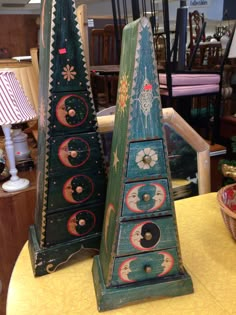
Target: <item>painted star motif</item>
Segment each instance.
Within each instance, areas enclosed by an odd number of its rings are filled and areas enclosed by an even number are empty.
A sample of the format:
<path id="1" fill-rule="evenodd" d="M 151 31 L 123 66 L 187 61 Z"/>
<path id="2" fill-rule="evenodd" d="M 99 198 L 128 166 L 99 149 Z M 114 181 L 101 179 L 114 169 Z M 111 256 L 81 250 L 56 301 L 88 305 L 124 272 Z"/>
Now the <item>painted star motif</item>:
<path id="1" fill-rule="evenodd" d="M 63 75 L 64 79 L 66 79 L 68 82 L 75 79 L 75 75 L 78 74 L 74 71 L 72 70 L 74 70 L 74 66 L 71 66 L 68 64 L 64 67 L 63 68 L 64 71 L 61 74 Z"/>
<path id="2" fill-rule="evenodd" d="M 115 152 L 113 152 L 113 167 L 115 168 L 115 172 L 117 169 L 117 165 L 119 161 L 118 156 L 117 149 L 117 147 Z"/>

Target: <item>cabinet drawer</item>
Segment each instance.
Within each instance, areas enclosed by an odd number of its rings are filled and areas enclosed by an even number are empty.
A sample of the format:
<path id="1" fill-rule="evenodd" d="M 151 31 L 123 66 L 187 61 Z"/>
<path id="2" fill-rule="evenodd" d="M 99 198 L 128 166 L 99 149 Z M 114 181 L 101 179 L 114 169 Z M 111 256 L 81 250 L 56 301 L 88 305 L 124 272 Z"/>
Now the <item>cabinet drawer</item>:
<path id="1" fill-rule="evenodd" d="M 62 172 L 67 171 L 69 167 L 71 169 L 80 168 L 80 170 L 88 171 L 93 168 L 94 165 L 99 168 L 102 168 L 101 150 L 99 141 L 97 133 L 93 133 L 83 134 L 76 136 L 64 137 L 66 136 L 60 136 L 53 138 L 50 142 L 50 155 L 49 168 L 51 174 L 58 171 Z"/>
<path id="2" fill-rule="evenodd" d="M 144 251 L 158 250 L 168 248 L 175 247 L 176 237 L 175 232 L 173 228 L 174 225 L 172 216 L 167 216 L 153 219 L 129 221 L 120 223 L 120 229 L 119 238 L 118 242 L 117 255 L 121 255 L 141 252 Z"/>
<path id="3" fill-rule="evenodd" d="M 154 140 L 150 141 L 146 141 L 134 142 L 130 143 L 130 147 L 129 154 L 127 170 L 127 180 L 132 179 L 142 178 L 143 179 L 147 179 L 151 177 L 167 177 L 166 163 L 164 158 L 163 145 L 162 140 Z"/>
<path id="4" fill-rule="evenodd" d="M 50 246 L 58 243 L 83 237 L 92 234 L 101 232 L 102 228 L 102 224 L 104 211 L 104 203 L 93 207 L 83 208 L 79 209 L 75 207 L 62 212 L 51 214 L 47 216 L 46 223 L 47 228 L 46 231 L 46 246 Z"/>
<path id="5" fill-rule="evenodd" d="M 50 118 L 50 123 L 49 127 L 52 135 L 63 134 L 66 132 L 68 134 L 75 133 L 77 134 L 82 132 L 95 131 L 95 126 L 96 122 L 94 120 L 94 112 L 90 105 L 89 99 L 87 94 L 82 92 L 79 94 L 75 93 L 71 94 L 60 93 L 52 95 L 52 110 Z"/>
<path id="6" fill-rule="evenodd" d="M 86 204 L 90 204 L 95 202 L 101 202 L 105 200 L 106 187 L 104 171 L 99 170 L 93 173 L 90 171 L 89 175 L 82 173 L 76 175 L 60 174 L 53 175 L 49 177 L 48 198 L 48 205 L 47 210 L 48 212 L 57 210 L 60 208 L 68 207 L 76 204 L 81 206 Z"/>
<path id="7" fill-rule="evenodd" d="M 180 272 L 179 262 L 176 248 L 159 251 L 152 252 L 129 256 L 121 257 L 115 259 L 114 268 L 112 280 L 112 285 L 120 285 L 140 281 L 158 278 L 162 278 L 179 274 Z"/>
<path id="8" fill-rule="evenodd" d="M 158 180 L 146 181 L 125 184 L 124 196 L 123 200 L 124 200 L 122 211 L 122 216 L 126 216 L 130 217 L 139 216 L 155 213 L 162 211 L 170 211 L 171 207 L 170 197 L 168 183 L 167 179 L 162 179 Z"/>

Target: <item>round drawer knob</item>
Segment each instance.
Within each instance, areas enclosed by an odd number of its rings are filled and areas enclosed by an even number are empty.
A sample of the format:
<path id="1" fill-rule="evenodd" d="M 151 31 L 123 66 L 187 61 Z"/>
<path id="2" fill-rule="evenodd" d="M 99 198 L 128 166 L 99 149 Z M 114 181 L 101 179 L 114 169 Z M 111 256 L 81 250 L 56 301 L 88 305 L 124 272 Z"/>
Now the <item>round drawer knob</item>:
<path id="1" fill-rule="evenodd" d="M 150 232 L 146 232 L 144 235 L 145 240 L 149 240 L 148 241 L 152 239 L 152 234 Z"/>
<path id="2" fill-rule="evenodd" d="M 77 157 L 78 153 L 77 151 L 70 151 L 70 156 L 73 158 Z"/>
<path id="3" fill-rule="evenodd" d="M 80 227 L 81 226 L 85 226 L 86 225 L 86 221 L 84 219 L 80 219 L 79 222 Z"/>
<path id="4" fill-rule="evenodd" d="M 147 265 L 147 267 L 146 265 L 144 269 L 146 273 L 150 273 L 152 270 L 151 266 Z"/>
<path id="5" fill-rule="evenodd" d="M 150 200 L 150 198 L 151 198 L 149 194 L 144 194 L 143 196 L 143 200 L 146 202 Z"/>
<path id="6" fill-rule="evenodd" d="M 146 164 L 150 164 L 151 162 L 151 157 L 147 155 L 146 154 L 143 158 L 143 162 Z"/>
<path id="7" fill-rule="evenodd" d="M 71 109 L 68 111 L 68 115 L 71 117 L 74 117 L 76 113 L 77 112 L 73 109 Z"/>
<path id="8" fill-rule="evenodd" d="M 77 187 L 76 188 L 76 192 L 79 194 L 83 192 L 83 187 L 79 186 Z"/>

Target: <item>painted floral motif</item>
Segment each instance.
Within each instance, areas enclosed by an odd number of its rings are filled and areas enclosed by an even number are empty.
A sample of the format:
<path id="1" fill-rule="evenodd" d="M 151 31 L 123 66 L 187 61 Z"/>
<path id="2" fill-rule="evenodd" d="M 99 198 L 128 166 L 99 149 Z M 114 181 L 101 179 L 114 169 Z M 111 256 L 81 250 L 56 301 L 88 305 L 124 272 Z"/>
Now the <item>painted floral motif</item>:
<path id="1" fill-rule="evenodd" d="M 122 75 L 121 80 L 120 78 L 120 83 L 118 91 L 118 102 L 117 102 L 119 106 L 119 110 L 123 113 L 126 107 L 126 103 L 129 97 L 128 94 L 128 90 L 129 86 L 128 81 L 128 76 L 126 75 Z"/>
<path id="2" fill-rule="evenodd" d="M 146 130 L 148 128 L 147 123 L 147 117 L 150 113 L 151 107 L 152 107 L 153 95 L 152 90 L 152 86 L 149 82 L 147 78 L 147 70 L 145 66 L 145 78 L 142 91 L 141 92 L 139 98 L 139 100 L 141 108 L 142 111 L 145 116 L 145 126 Z"/>
<path id="3" fill-rule="evenodd" d="M 65 67 L 63 67 L 64 72 L 63 70 L 62 74 L 63 76 L 68 82 L 75 79 L 75 75 L 78 74 L 74 71 L 72 70 L 74 70 L 74 66 L 70 66 L 68 63 Z"/>
<path id="4" fill-rule="evenodd" d="M 157 154 L 153 149 L 149 148 L 144 148 L 143 150 L 139 151 L 137 155 L 135 160 L 137 164 L 140 169 L 149 169 L 155 165 L 158 159 L 158 155 Z"/>

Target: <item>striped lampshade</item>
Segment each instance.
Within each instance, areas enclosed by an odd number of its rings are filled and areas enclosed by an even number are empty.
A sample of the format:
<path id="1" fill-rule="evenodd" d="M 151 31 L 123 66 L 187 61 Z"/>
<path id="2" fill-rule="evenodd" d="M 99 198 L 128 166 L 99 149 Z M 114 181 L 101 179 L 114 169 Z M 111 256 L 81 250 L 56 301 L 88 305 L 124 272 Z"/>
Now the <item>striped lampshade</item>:
<path id="1" fill-rule="evenodd" d="M 19 123 L 31 120 L 36 118 L 36 113 L 29 101 L 20 85 L 19 81 L 16 78 L 14 73 L 10 71 L 2 71 L 0 74 L 0 125 L 4 125 L 13 124 Z"/>

